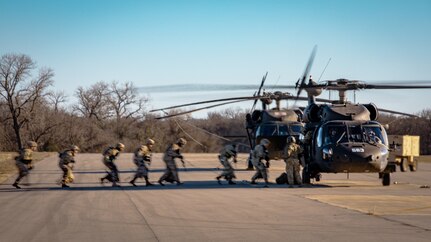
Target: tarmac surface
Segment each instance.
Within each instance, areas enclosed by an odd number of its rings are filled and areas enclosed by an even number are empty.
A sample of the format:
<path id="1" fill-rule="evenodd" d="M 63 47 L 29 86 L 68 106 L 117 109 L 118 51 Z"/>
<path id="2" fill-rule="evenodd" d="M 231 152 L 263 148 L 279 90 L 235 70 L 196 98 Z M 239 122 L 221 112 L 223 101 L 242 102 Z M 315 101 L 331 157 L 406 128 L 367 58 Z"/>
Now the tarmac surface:
<path id="1" fill-rule="evenodd" d="M 316 182 L 311 186 L 290 188 L 286 185 L 276 185 L 274 179 L 284 171 L 284 161 L 273 161 L 270 171 L 270 180 L 275 183 L 264 189 L 262 183 L 253 186 L 247 182 L 255 172 L 245 170 L 245 156 L 240 157 L 236 173 L 237 185 L 218 184 L 215 178 L 222 170 L 215 154 L 185 154 L 187 169 L 181 168 L 179 175 L 184 184 L 180 186 L 173 184 L 145 187 L 142 179 L 137 183 L 138 187 L 131 186 L 128 182 L 133 176 L 135 168 L 132 159 L 132 154 L 121 154 L 117 163 L 120 170 L 121 188 L 111 187 L 109 183 L 101 184 L 99 179 L 106 174 L 99 154 L 78 154 L 74 171 L 75 181 L 70 188 L 62 189 L 58 183 L 61 176 L 57 157 L 51 156 L 37 163 L 28 178 L 29 185 L 17 190 L 12 185 L 15 175 L 0 186 L 0 241 L 101 241 L 105 242 L 112 241 L 431 241 L 431 163 L 420 163 L 417 172 L 397 172 L 392 175 L 392 184 L 388 187 L 382 186 L 377 174 L 350 174 L 347 180 L 347 174 L 323 174 L 322 181 Z M 163 172 L 164 166 L 160 154 L 154 154 L 151 167 L 150 180 L 156 182 Z"/>

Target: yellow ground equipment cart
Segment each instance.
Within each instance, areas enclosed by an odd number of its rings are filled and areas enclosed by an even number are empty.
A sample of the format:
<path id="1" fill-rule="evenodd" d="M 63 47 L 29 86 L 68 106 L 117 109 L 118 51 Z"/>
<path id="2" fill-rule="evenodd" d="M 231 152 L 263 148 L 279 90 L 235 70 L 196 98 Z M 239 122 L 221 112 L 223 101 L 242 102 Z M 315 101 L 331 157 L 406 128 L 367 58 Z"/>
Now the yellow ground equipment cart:
<path id="1" fill-rule="evenodd" d="M 420 155 L 420 136 L 400 135 L 388 135 L 388 139 L 391 151 L 389 157 L 389 162 L 392 162 L 400 166 L 400 170 L 403 172 L 407 171 L 408 168 L 413 172 L 417 170 L 418 164 L 418 159 Z"/>

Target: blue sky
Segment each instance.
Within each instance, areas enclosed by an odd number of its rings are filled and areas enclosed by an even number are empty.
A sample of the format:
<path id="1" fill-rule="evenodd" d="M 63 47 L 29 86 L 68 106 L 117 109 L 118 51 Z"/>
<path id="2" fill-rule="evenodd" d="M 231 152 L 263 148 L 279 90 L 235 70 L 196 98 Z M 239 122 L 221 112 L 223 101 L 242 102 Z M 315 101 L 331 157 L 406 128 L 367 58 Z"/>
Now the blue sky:
<path id="1" fill-rule="evenodd" d="M 217 83 L 258 84 L 264 72 L 269 71 L 267 84 L 292 84 L 302 73 L 313 46 L 319 45 L 312 73 L 317 78 L 330 57 L 331 61 L 322 79 L 349 78 L 363 80 L 431 80 L 431 1 L 423 0 L 324 1 L 221 0 L 184 1 L 96 0 L 91 1 L 73 0 L 0 0 L 0 55 L 8 53 L 22 53 L 31 56 L 40 66 L 53 68 L 55 75 L 55 88 L 72 94 L 78 86 L 88 86 L 98 81 L 131 81 L 137 86 L 194 83 Z M 417 95 L 424 95 L 422 91 L 417 91 Z"/>

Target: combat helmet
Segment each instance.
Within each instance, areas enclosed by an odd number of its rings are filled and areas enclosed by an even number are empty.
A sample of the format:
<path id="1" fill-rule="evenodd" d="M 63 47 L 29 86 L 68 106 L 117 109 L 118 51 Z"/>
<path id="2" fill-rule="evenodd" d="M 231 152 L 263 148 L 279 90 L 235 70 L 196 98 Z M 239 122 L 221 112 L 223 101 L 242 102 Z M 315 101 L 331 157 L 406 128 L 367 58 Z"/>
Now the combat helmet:
<path id="1" fill-rule="evenodd" d="M 296 138 L 292 136 L 288 136 L 290 137 L 287 137 L 287 143 L 296 143 Z"/>
<path id="2" fill-rule="evenodd" d="M 262 139 L 260 142 L 260 144 L 266 146 L 270 144 L 270 141 L 267 139 Z"/>
<path id="3" fill-rule="evenodd" d="M 37 143 L 33 141 L 27 141 L 26 144 L 27 147 L 30 148 L 36 148 L 37 147 Z"/>
<path id="4" fill-rule="evenodd" d="M 79 147 L 75 145 L 71 145 L 71 147 L 69 148 L 71 151 L 78 152 L 80 151 L 80 148 Z"/>
<path id="5" fill-rule="evenodd" d="M 176 143 L 180 145 L 180 146 L 184 146 L 187 142 L 187 140 L 183 138 L 179 138 Z"/>
<path id="6" fill-rule="evenodd" d="M 146 145 L 154 145 L 155 143 L 156 142 L 152 139 L 148 138 L 146 140 Z"/>
<path id="7" fill-rule="evenodd" d="M 124 150 L 125 146 L 125 145 L 121 143 L 117 143 L 116 146 L 117 149 L 121 151 Z"/>

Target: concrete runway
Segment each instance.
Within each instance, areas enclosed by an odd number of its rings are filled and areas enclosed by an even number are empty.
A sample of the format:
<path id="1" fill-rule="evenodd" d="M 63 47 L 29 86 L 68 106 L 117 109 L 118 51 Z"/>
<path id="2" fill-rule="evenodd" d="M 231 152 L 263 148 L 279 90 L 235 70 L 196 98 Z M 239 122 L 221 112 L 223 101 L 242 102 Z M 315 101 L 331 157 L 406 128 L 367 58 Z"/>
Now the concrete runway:
<path id="1" fill-rule="evenodd" d="M 384 188 L 376 174 L 351 174 L 348 180 L 346 174 L 323 174 L 323 180 L 309 187 L 295 188 L 274 184 L 267 188 L 257 185 L 251 185 L 244 181 L 250 179 L 255 171 L 246 171 L 244 162 L 237 163 L 237 185 L 218 184 L 214 178 L 221 172 L 215 169 L 219 165 L 215 154 L 184 154 L 188 170 L 180 169 L 180 178 L 185 184 L 181 186 L 168 184 L 164 187 L 158 185 L 147 188 L 141 180 L 135 188 L 128 183 L 135 169 L 131 154 L 122 154 L 116 163 L 121 171 L 122 188 L 112 188 L 109 184 L 101 185 L 100 178 L 106 173 L 99 154 L 78 154 L 75 169 L 75 183 L 68 189 L 63 189 L 56 183 L 60 178 L 61 174 L 56 157 L 49 157 L 37 163 L 29 178 L 30 185 L 18 190 L 11 186 L 15 177 L 0 185 L 0 241 L 101 241 L 105 242 L 112 241 L 431 241 L 431 188 L 431 163 L 420 163 L 418 172 L 394 173 L 391 181 L 398 183 Z M 164 169 L 160 154 L 154 154 L 150 180 L 157 181 Z M 273 181 L 282 171 L 285 164 L 281 161 L 272 161 L 269 180 Z M 245 155 L 240 160 L 245 161 Z"/>

